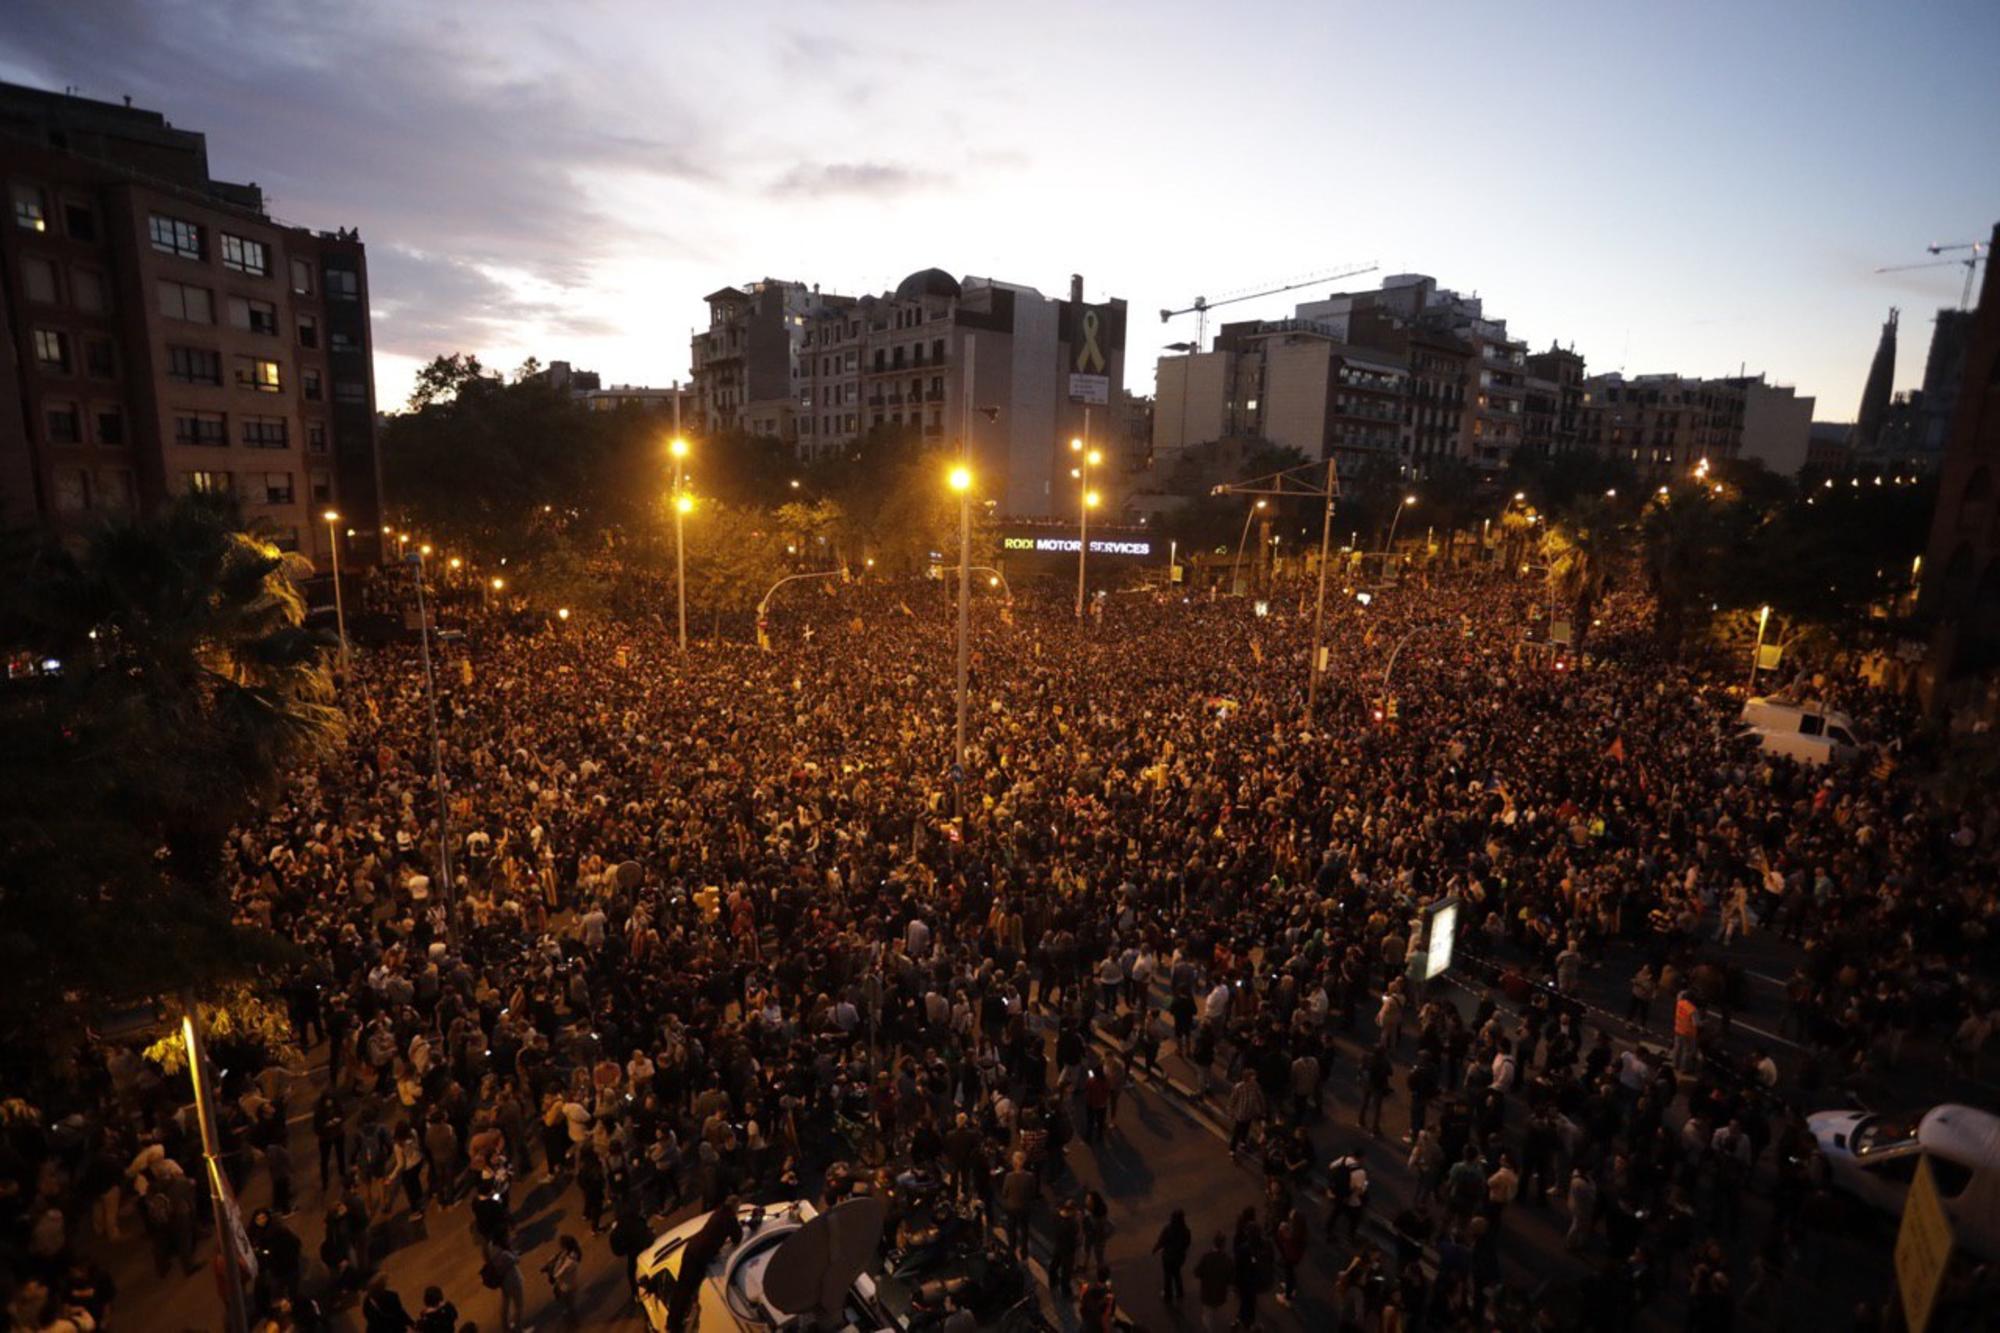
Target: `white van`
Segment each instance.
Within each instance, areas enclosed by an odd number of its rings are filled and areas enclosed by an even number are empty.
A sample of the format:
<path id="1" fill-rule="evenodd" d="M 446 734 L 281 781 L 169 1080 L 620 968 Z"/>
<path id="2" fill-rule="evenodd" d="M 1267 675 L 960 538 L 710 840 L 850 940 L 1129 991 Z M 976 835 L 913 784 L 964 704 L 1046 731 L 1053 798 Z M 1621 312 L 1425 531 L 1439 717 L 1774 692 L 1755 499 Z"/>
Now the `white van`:
<path id="1" fill-rule="evenodd" d="M 1962 1104 L 1941 1104 L 1917 1118 L 1849 1110 L 1819 1112 L 1808 1117 L 1808 1125 L 1828 1165 L 1834 1186 L 1885 1212 L 1899 1216 L 1920 1157 L 1928 1157 L 1937 1192 L 1960 1245 L 1986 1259 L 2000 1261 L 2000 1116 Z"/>
<path id="2" fill-rule="evenodd" d="M 1742 739 L 1755 741 L 1763 753 L 1789 758 L 1802 763 L 1813 765 L 1850 762 L 1859 756 L 1860 750 L 1852 744 L 1832 735 L 1813 734 L 1797 731 L 1784 731 L 1760 727 L 1748 727 L 1741 733 Z"/>
<path id="3" fill-rule="evenodd" d="M 1843 712 L 1827 709 L 1817 702 L 1795 703 L 1770 697 L 1753 697 L 1745 703 L 1739 719 L 1743 724 L 1761 731 L 1817 737 L 1824 736 L 1843 746 L 1858 750 L 1860 746 L 1859 733 L 1850 717 Z"/>

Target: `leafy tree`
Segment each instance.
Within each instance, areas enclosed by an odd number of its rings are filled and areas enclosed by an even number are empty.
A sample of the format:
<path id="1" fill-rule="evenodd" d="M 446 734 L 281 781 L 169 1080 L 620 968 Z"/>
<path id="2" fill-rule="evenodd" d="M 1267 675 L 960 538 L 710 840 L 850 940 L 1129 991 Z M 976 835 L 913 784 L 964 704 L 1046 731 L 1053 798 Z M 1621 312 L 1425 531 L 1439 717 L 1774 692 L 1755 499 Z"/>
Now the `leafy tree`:
<path id="1" fill-rule="evenodd" d="M 1570 615 L 1576 651 L 1583 652 L 1595 606 L 1609 585 L 1612 561 L 1617 542 L 1614 518 L 1606 505 L 1580 506 L 1569 520 L 1552 526 L 1542 540 L 1542 552 L 1548 564 L 1547 580 L 1552 600 Z"/>
<path id="2" fill-rule="evenodd" d="M 712 502 L 700 505 L 683 520 L 690 622 L 701 614 L 709 619 L 711 637 L 720 638 L 724 616 L 742 622 L 772 585 L 787 573 L 782 537 L 767 511 Z M 671 619 L 673 590 L 672 538 L 665 542 L 667 610 L 663 613 Z"/>
<path id="3" fill-rule="evenodd" d="M 1420 496 L 1420 511 L 1405 518 L 1404 529 L 1418 519 L 1444 533 L 1446 559 L 1452 554 L 1459 531 L 1470 524 L 1476 525 L 1487 489 L 1476 470 L 1462 458 L 1445 458 L 1432 463 L 1414 488 Z"/>
<path id="4" fill-rule="evenodd" d="M 153 517 L 103 528 L 75 555 L 56 547 L 13 553 L 0 596 L 0 642 L 61 669 L 5 693 L 0 708 L 0 1014 L 47 1023 L 54 995 L 70 994 L 87 1000 L 158 993 L 235 976 L 269 954 L 269 941 L 233 924 L 222 869 L 226 833 L 271 796 L 282 773 L 338 740 L 342 718 L 332 702 L 326 638 L 304 628 L 297 561 L 245 532 L 232 508 L 191 495 Z"/>
<path id="5" fill-rule="evenodd" d="M 1649 499 L 1639 524 L 1640 562 L 1646 584 L 1654 599 L 1655 636 L 1670 653 L 1678 653 L 1694 626 L 1697 609 L 1719 596 L 1726 538 L 1740 516 L 1730 512 L 1729 503 L 1699 484 L 1685 484 Z"/>
<path id="6" fill-rule="evenodd" d="M 414 412 L 433 405 L 454 402 L 461 393 L 478 386 L 497 383 L 497 376 L 490 380 L 478 357 L 471 354 L 455 353 L 436 357 L 419 371 L 408 404 Z"/>

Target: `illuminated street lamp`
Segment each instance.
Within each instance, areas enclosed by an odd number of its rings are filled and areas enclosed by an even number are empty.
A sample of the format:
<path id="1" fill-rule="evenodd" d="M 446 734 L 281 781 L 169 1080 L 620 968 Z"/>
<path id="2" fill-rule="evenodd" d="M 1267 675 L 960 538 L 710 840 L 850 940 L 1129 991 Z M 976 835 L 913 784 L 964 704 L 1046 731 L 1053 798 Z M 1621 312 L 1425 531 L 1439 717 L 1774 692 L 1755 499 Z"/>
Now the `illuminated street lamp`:
<path id="1" fill-rule="evenodd" d="M 343 672 L 351 671 L 351 653 L 344 618 L 344 608 L 339 561 L 339 546 L 336 528 L 341 516 L 335 509 L 327 509 L 322 517 L 327 524 L 332 575 L 336 602 L 337 631 L 339 636 Z"/>
<path id="2" fill-rule="evenodd" d="M 571 613 L 570 609 L 566 607 L 560 607 L 557 612 L 558 619 L 565 623 L 570 619 Z"/>
<path id="3" fill-rule="evenodd" d="M 966 758 L 966 735 L 968 703 L 969 647 L 970 493 L 974 479 L 968 466 L 959 465 L 951 468 L 947 479 L 951 490 L 959 495 L 961 544 L 959 570 L 958 625 L 956 680 L 955 768 L 961 786 Z"/>
<path id="4" fill-rule="evenodd" d="M 1079 465 L 1072 469 L 1072 475 L 1079 480 L 1080 514 L 1078 577 L 1078 589 L 1076 603 L 1076 615 L 1080 620 L 1084 613 L 1086 594 L 1086 575 L 1088 540 L 1088 514 L 1100 501 L 1100 496 L 1089 488 L 1089 469 L 1102 463 L 1102 453 L 1094 448 L 1087 448 L 1084 438 L 1076 437 L 1070 441 L 1071 451 L 1079 456 Z"/>
<path id="5" fill-rule="evenodd" d="M 692 498 L 683 490 L 683 467 L 690 447 L 684 438 L 676 436 L 669 443 L 669 452 L 673 462 L 673 484 L 676 550 L 678 649 L 684 654 L 687 647 L 684 545 L 684 517 L 692 508 Z"/>
<path id="6" fill-rule="evenodd" d="M 1404 510 L 1415 505 L 1419 498 L 1412 494 L 1406 496 L 1396 509 L 1393 516 L 1384 550 L 1385 554 L 1393 550 L 1393 545 L 1397 526 Z"/>
<path id="7" fill-rule="evenodd" d="M 1764 605 L 1759 610 L 1756 637 L 1751 658 L 1746 695 L 1754 691 L 1766 628 L 1771 610 L 1770 605 Z"/>

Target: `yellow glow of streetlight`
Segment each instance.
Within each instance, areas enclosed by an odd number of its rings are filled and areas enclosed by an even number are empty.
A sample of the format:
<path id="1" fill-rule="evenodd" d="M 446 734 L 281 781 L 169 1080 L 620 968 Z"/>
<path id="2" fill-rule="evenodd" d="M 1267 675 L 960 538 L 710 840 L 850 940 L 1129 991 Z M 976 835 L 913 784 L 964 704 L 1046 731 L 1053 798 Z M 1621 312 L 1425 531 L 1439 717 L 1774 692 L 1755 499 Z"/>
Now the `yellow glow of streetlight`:
<path id="1" fill-rule="evenodd" d="M 689 447 L 685 439 L 680 437 L 674 437 L 669 444 L 669 452 L 675 459 L 687 457 Z"/>
<path id="2" fill-rule="evenodd" d="M 1070 447 L 1073 452 L 1081 452 L 1083 448 L 1083 440 L 1079 437 L 1073 437 L 1070 443 Z"/>
<path id="3" fill-rule="evenodd" d="M 571 614 L 570 609 L 566 607 L 558 608 L 557 616 L 560 621 L 567 622 Z"/>
<path id="4" fill-rule="evenodd" d="M 989 576 L 989 587 L 995 587 L 999 586 L 1000 581 L 998 576 Z"/>
<path id="5" fill-rule="evenodd" d="M 677 511 L 684 515 L 692 512 L 695 507 L 694 497 L 684 493 L 676 497 L 675 504 Z"/>
<path id="6" fill-rule="evenodd" d="M 328 509 L 322 515 L 323 519 L 330 524 L 339 521 L 340 517 L 339 513 L 332 509 Z"/>
<path id="7" fill-rule="evenodd" d="M 962 493 L 969 491 L 973 482 L 972 472 L 964 466 L 953 467 L 948 476 L 948 481 L 952 490 Z"/>
<path id="8" fill-rule="evenodd" d="M 789 483 L 790 488 L 795 490 L 800 488 L 801 482 L 797 479 L 792 479 Z"/>
<path id="9" fill-rule="evenodd" d="M 496 576 L 491 579 L 491 586 L 496 592 L 505 588 L 505 579 L 499 576 Z"/>
<path id="10" fill-rule="evenodd" d="M 873 568 L 875 564 L 874 558 L 870 557 L 865 559 L 864 564 L 866 568 Z"/>
<path id="11" fill-rule="evenodd" d="M 450 568 L 455 571 L 462 568 L 463 560 L 459 557 L 451 557 L 448 562 Z"/>
<path id="12" fill-rule="evenodd" d="M 1617 492 L 1615 488 L 1610 488 L 1605 493 L 1605 498 L 1616 498 Z"/>
<path id="13" fill-rule="evenodd" d="M 1091 466 L 1097 466 L 1101 464 L 1102 460 L 1102 456 L 1101 451 L 1092 448 L 1086 456 L 1087 463 Z"/>
<path id="14" fill-rule="evenodd" d="M 1259 510 L 1265 509 L 1267 506 L 1267 501 L 1263 499 L 1260 499 L 1255 502 L 1255 508 Z"/>
<path id="15" fill-rule="evenodd" d="M 1515 502 L 1525 502 L 1525 491 L 1517 491 L 1513 497 Z"/>
<path id="16" fill-rule="evenodd" d="M 420 544 L 420 555 L 427 557 L 432 554 L 432 547 L 428 544 Z"/>
<path id="17" fill-rule="evenodd" d="M 1418 498 L 1414 495 L 1407 495 L 1403 503 L 1407 506 L 1412 506 L 1418 502 Z"/>
<path id="18" fill-rule="evenodd" d="M 1097 507 L 1100 503 L 1101 498 L 1099 494 L 1094 491 L 1086 492 L 1085 499 L 1085 504 L 1089 507 Z"/>

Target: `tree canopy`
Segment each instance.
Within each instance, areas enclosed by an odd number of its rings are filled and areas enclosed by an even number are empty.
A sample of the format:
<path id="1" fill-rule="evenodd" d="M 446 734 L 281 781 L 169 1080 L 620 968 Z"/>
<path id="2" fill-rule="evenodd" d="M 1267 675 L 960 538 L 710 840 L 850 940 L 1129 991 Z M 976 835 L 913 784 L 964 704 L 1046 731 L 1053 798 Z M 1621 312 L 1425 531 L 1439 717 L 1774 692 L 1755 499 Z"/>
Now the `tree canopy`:
<path id="1" fill-rule="evenodd" d="M 221 870 L 226 833 L 271 794 L 285 769 L 335 741 L 342 730 L 326 662 L 328 639 L 305 628 L 297 561 L 250 534 L 228 505 L 190 495 L 153 517 L 103 527 L 77 555 L 56 546 L 10 545 L 0 603 L 0 641 L 48 666 L 45 674 L 8 682 L 0 709 L 0 1010 L 18 1019 L 66 993 L 88 1000 L 145 995 L 234 976 L 266 954 L 261 939 L 234 926 Z"/>

